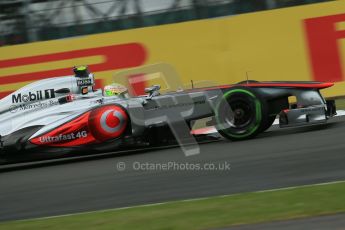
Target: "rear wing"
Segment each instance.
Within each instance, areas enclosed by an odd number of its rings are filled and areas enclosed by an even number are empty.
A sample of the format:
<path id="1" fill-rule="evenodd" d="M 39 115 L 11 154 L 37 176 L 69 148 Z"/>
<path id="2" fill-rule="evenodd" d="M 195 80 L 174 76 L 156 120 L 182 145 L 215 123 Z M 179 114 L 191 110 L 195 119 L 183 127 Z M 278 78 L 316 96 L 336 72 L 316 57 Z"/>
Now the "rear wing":
<path id="1" fill-rule="evenodd" d="M 255 82 L 257 83 L 240 84 L 249 87 L 279 87 L 296 88 L 315 89 L 322 89 L 331 87 L 335 84 L 334 83 L 328 82 Z"/>

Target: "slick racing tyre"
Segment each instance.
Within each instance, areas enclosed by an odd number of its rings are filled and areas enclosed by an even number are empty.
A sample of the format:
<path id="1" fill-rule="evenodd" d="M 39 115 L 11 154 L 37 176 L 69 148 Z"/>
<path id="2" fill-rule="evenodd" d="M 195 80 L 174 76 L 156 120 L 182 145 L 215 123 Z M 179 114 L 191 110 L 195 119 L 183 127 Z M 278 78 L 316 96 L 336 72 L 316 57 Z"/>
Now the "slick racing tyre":
<path id="1" fill-rule="evenodd" d="M 269 126 L 271 121 L 268 116 L 267 102 L 257 93 L 253 89 L 246 87 L 238 86 L 232 88 L 224 93 L 221 99 L 217 104 L 215 113 L 216 123 L 216 127 L 219 133 L 224 137 L 231 140 L 242 140 L 252 138 Z"/>

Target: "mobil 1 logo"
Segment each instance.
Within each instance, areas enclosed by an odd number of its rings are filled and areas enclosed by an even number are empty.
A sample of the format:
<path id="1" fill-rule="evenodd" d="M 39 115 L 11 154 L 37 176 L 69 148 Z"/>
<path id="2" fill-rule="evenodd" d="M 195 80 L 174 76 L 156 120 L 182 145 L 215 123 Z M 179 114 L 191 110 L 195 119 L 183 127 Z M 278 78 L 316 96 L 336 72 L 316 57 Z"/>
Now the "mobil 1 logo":
<path id="1" fill-rule="evenodd" d="M 45 90 L 39 90 L 35 92 L 21 93 L 13 94 L 12 97 L 12 103 L 19 103 L 44 100 L 47 99 L 55 98 L 55 93 L 54 89 L 47 89 Z"/>

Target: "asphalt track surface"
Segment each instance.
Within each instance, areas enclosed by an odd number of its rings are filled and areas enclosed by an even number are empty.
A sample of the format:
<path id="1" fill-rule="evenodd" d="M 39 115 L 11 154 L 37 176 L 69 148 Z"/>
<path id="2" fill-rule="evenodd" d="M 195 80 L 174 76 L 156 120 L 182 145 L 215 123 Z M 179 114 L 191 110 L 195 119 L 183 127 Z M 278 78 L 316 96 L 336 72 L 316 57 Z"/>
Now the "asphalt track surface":
<path id="1" fill-rule="evenodd" d="M 161 150 L 149 151 L 142 153 L 86 161 L 66 163 L 41 167 L 37 167 L 0 173 L 0 221 L 52 216 L 72 213 L 130 206 L 185 199 L 279 188 L 341 180 L 345 180 L 345 117 L 337 117 L 326 125 L 291 129 L 279 129 L 273 128 L 254 139 L 240 142 L 221 141 L 200 145 L 201 153 L 195 156 L 185 157 L 180 148 L 173 148 Z M 210 163 L 216 166 L 226 163 L 231 164 L 231 169 L 222 171 L 192 170 L 136 170 L 132 167 L 134 162 L 147 163 L 165 163 L 172 162 L 183 164 L 199 164 Z M 123 171 L 119 171 L 116 167 L 119 162 L 125 163 L 127 168 Z"/>

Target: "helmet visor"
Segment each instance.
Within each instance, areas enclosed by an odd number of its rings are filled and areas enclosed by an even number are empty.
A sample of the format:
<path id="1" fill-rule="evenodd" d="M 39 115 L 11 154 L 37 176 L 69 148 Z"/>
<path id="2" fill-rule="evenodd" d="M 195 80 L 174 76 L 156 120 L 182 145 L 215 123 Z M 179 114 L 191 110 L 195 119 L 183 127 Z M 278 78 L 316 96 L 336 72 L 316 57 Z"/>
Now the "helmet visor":
<path id="1" fill-rule="evenodd" d="M 118 96 L 120 93 L 113 89 L 106 89 L 105 91 L 105 95 L 108 96 Z"/>

